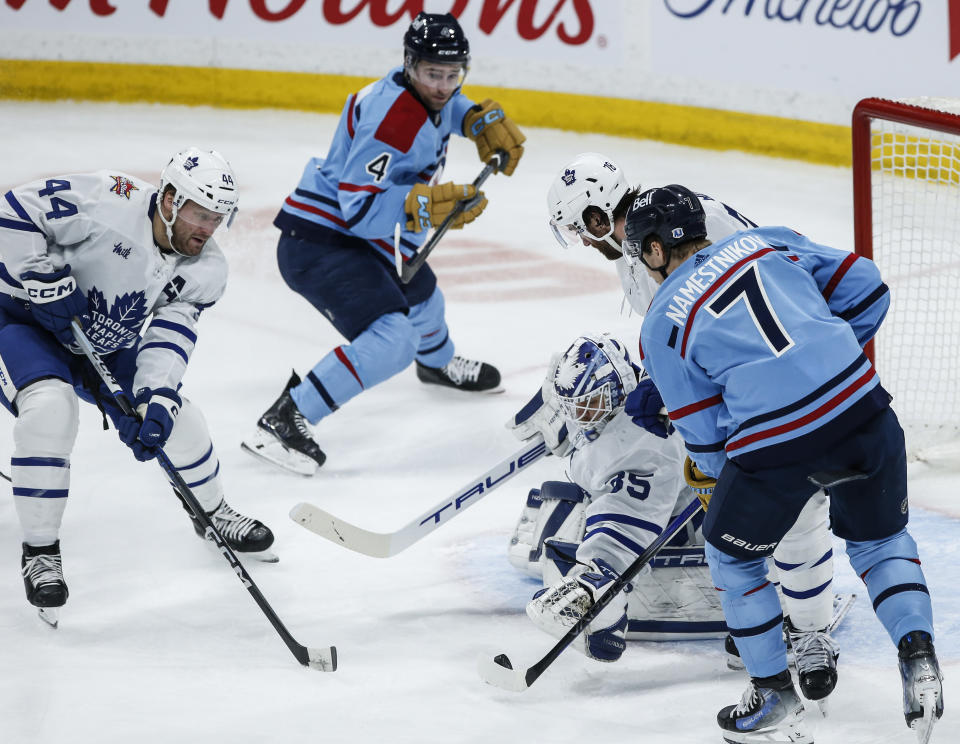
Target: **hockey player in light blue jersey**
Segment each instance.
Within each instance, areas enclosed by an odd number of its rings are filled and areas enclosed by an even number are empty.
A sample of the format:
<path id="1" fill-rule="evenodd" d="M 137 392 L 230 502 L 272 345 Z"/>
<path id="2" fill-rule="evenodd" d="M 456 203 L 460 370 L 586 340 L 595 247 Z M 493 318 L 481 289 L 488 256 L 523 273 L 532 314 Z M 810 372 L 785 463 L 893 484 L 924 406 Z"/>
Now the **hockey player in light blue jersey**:
<path id="1" fill-rule="evenodd" d="M 477 105 L 460 92 L 469 61 L 469 44 L 453 15 L 419 13 L 404 36 L 404 64 L 347 99 L 327 156 L 309 160 L 297 188 L 287 197 L 274 223 L 282 232 L 278 246 L 278 266 L 287 284 L 317 308 L 349 342 L 330 351 L 302 380 L 294 373 L 280 397 L 259 420 L 257 432 L 242 445 L 246 451 L 304 475 L 311 475 L 326 460 L 307 423 L 315 424 L 357 395 L 405 369 L 415 360 L 419 380 L 469 391 L 496 392 L 501 379 L 496 367 L 456 355 L 444 318 L 444 300 L 430 266 L 424 264 L 407 285 L 400 282 L 395 269 L 395 226 L 402 226 L 397 247 L 406 262 L 426 240 L 428 229 L 441 223 L 457 203 L 478 196 L 472 184 L 439 183 L 451 134 L 474 139 L 481 160 L 488 162 L 501 149 L 510 157 L 498 167 L 509 176 L 523 153 L 523 135 L 498 104 L 489 99 Z M 453 221 L 454 230 L 477 218 L 487 204 L 483 197 Z"/>
<path id="2" fill-rule="evenodd" d="M 173 156 L 161 174 L 160 188 L 116 170 L 44 178 L 9 190 L 0 202 L 0 401 L 16 418 L 13 429 L 12 483 L 14 499 L 23 532 L 22 572 L 28 599 L 52 625 L 68 596 L 60 553 L 60 527 L 70 487 L 70 457 L 78 431 L 78 398 L 98 405 L 115 423 L 121 439 L 140 461 L 154 458 L 161 447 L 233 549 L 271 561 L 273 536 L 266 526 L 233 510 L 224 499 L 218 460 L 200 410 L 180 393 L 180 384 L 196 342 L 199 316 L 222 296 L 227 278 L 227 261 L 212 237 L 221 223 L 228 224 L 236 210 L 237 189 L 232 169 L 218 152 L 189 148 Z M 143 422 L 124 415 L 74 341 L 70 322 L 75 315 L 123 389 L 131 395 Z M 203 527 L 195 521 L 196 532 L 203 538 Z"/>
<path id="3" fill-rule="evenodd" d="M 889 305 L 889 293 L 875 265 L 867 259 L 816 243 L 784 227 L 768 227 L 742 231 L 714 244 L 707 239 L 703 208 L 697 195 L 680 185 L 644 191 L 626 214 L 624 252 L 643 262 L 650 276 L 660 285 L 641 328 L 642 359 L 687 447 L 689 482 L 711 498 L 703 527 L 711 572 L 751 681 L 739 705 L 722 708 L 717 719 L 728 742 L 811 741 L 802 704 L 791 681 L 780 627 L 782 618 L 774 589 L 767 580 L 763 557 L 774 550 L 810 497 L 825 485 L 830 497 L 831 530 L 846 542 L 850 563 L 866 585 L 876 613 L 898 650 L 906 721 L 924 742 L 943 711 L 941 677 L 934 649 L 931 603 L 915 543 L 907 531 L 908 511 L 904 438 L 888 396 L 862 347 L 877 332 Z"/>

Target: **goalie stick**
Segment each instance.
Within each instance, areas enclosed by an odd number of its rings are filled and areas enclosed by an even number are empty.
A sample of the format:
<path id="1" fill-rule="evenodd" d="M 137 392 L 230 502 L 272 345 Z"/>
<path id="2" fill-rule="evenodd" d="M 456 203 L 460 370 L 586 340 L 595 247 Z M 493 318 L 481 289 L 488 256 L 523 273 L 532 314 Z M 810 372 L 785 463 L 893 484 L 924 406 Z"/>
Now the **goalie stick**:
<path id="1" fill-rule="evenodd" d="M 634 561 L 610 587 L 570 629 L 543 658 L 525 670 L 515 670 L 508 656 L 502 652 L 491 659 L 486 653 L 478 659 L 477 668 L 482 679 L 489 684 L 511 691 L 520 692 L 529 688 L 558 657 L 623 589 L 702 508 L 700 500 L 695 498 Z"/>
<path id="2" fill-rule="evenodd" d="M 464 486 L 395 532 L 379 533 L 366 530 L 344 521 L 309 503 L 298 503 L 290 512 L 291 519 L 312 532 L 353 551 L 374 557 L 385 558 L 398 554 L 458 515 L 540 458 L 547 452 L 542 436 L 537 435 L 522 448 Z"/>
<path id="3" fill-rule="evenodd" d="M 297 642 L 289 632 L 245 569 L 236 555 L 224 539 L 162 449 L 158 448 L 157 460 L 196 519 L 204 526 L 206 537 L 212 540 L 284 642 L 300 664 L 320 671 L 331 672 L 337 670 L 337 653 L 335 647 L 309 648 Z M 125 415 L 135 417 L 138 421 L 142 420 L 115 378 L 85 335 L 78 319 L 74 318 L 71 324 L 76 341 Z"/>
<path id="4" fill-rule="evenodd" d="M 479 194 L 480 187 L 494 171 L 503 169 L 509 161 L 509 155 L 503 150 L 498 150 L 477 176 L 471 184 L 478 190 L 478 195 L 469 200 L 458 201 L 456 205 L 419 250 L 414 257 L 405 263 L 400 250 L 400 239 L 401 227 L 399 223 L 395 226 L 394 237 L 394 252 L 397 271 L 401 281 L 405 284 L 409 283 L 455 220 L 461 213 L 475 205 L 482 198 Z"/>

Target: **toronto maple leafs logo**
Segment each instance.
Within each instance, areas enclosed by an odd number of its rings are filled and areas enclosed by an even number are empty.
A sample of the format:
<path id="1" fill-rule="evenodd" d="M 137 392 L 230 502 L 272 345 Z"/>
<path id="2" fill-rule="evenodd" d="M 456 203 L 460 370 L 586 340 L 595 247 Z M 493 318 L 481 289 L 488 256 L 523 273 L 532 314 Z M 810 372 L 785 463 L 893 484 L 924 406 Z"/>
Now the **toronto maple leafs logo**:
<path id="1" fill-rule="evenodd" d="M 131 180 L 123 176 L 110 176 L 114 181 L 114 183 L 109 190 L 111 193 L 115 193 L 119 196 L 126 197 L 129 201 L 132 192 L 139 189 Z"/>
<path id="2" fill-rule="evenodd" d="M 569 186 L 573 184 L 576 180 L 575 173 L 575 169 L 565 169 L 564 175 L 561 178 L 565 185 Z"/>
<path id="3" fill-rule="evenodd" d="M 198 156 L 194 156 L 186 159 L 183 165 L 184 170 L 189 171 L 198 166 Z"/>
<path id="4" fill-rule="evenodd" d="M 91 342 L 100 353 L 109 353 L 120 348 L 132 346 L 147 315 L 146 299 L 143 291 L 128 292 L 116 297 L 112 305 L 108 304 L 102 292 L 94 286 L 87 293 L 88 305 L 93 322 L 87 334 Z"/>
<path id="5" fill-rule="evenodd" d="M 579 361 L 576 354 L 565 354 L 561 359 L 557 367 L 554 377 L 554 382 L 556 389 L 566 396 L 572 396 L 579 381 L 587 369 L 587 365 L 583 362 Z"/>

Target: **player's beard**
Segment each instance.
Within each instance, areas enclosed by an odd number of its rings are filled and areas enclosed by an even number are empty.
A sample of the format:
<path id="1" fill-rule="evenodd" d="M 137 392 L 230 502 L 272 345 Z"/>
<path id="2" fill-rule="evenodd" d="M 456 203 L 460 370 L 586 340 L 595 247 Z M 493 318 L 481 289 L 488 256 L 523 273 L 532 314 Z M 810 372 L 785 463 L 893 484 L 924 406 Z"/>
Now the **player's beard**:
<path id="1" fill-rule="evenodd" d="M 194 257 L 200 254 L 211 235 L 207 232 L 179 218 L 174 224 L 172 230 L 172 247 L 177 253 L 190 257 Z"/>

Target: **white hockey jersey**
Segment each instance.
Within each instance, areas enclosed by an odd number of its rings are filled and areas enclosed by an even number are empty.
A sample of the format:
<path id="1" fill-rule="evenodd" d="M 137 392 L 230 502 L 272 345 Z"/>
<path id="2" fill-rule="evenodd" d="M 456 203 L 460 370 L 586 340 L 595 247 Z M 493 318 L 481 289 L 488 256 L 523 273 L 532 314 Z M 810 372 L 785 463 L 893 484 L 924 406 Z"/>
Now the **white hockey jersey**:
<path id="1" fill-rule="evenodd" d="M 634 312 L 644 316 L 659 285 L 650 277 L 642 262 L 636 261 L 630 264 L 621 256 L 615 262 L 624 295 Z M 707 238 L 715 243 L 739 231 L 757 227 L 756 224 L 727 205 L 703 194 L 697 194 L 704 209 L 706 220 Z"/>
<path id="2" fill-rule="evenodd" d="M 26 271 L 52 272 L 69 264 L 75 281 L 87 297 L 92 324 L 87 334 L 97 351 L 105 354 L 133 345 L 142 333 L 133 388 L 177 388 L 196 342 L 196 326 L 201 311 L 222 297 L 227 277 L 227 262 L 222 252 L 211 238 L 196 258 L 162 252 L 153 240 L 152 220 L 156 199 L 156 186 L 118 171 L 110 170 L 41 180 L 9 190 L 0 203 L 0 292 L 26 302 L 27 296 L 19 280 Z"/>
<path id="3" fill-rule="evenodd" d="M 662 439 L 636 426 L 622 409 L 593 442 L 584 442 L 570 455 L 567 476 L 590 495 L 591 503 L 587 506 L 585 534 L 577 552 L 577 560 L 584 563 L 600 557 L 620 573 L 660 534 L 674 513 L 681 511 L 695 497 L 683 479 L 684 448 L 682 439 L 676 435 Z"/>

